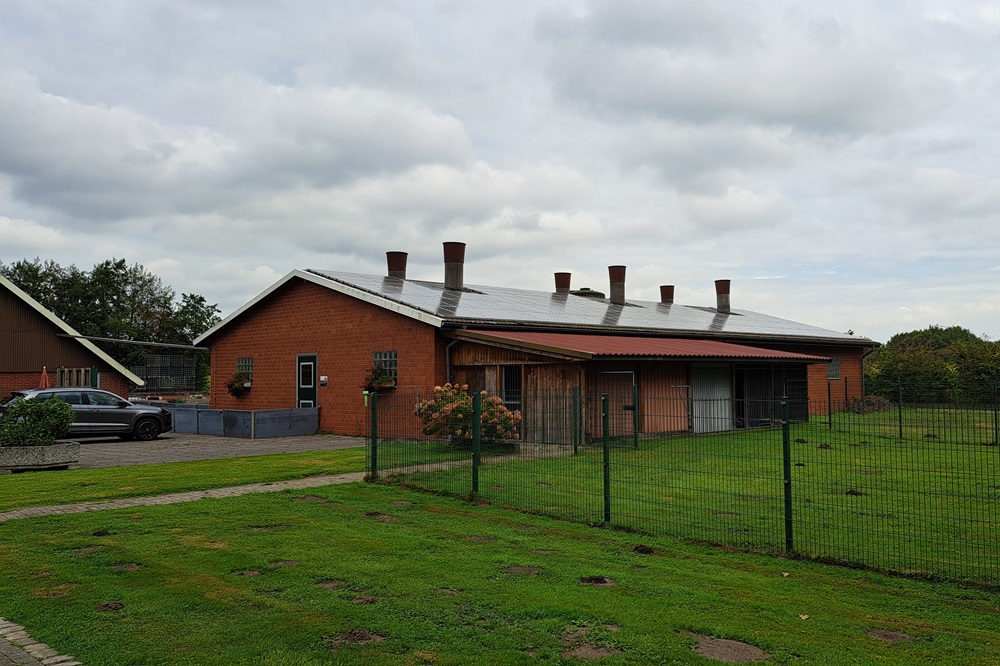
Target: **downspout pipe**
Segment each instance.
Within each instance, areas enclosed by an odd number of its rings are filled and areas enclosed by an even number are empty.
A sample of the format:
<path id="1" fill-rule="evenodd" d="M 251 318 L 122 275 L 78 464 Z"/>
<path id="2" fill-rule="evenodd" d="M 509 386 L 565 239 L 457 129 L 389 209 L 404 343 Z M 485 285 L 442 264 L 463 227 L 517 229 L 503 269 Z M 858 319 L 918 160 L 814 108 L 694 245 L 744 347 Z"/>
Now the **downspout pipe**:
<path id="1" fill-rule="evenodd" d="M 458 340 L 453 340 L 447 344 L 445 348 L 446 374 L 446 383 L 453 383 L 453 379 L 451 359 L 451 348 L 460 341 Z"/>

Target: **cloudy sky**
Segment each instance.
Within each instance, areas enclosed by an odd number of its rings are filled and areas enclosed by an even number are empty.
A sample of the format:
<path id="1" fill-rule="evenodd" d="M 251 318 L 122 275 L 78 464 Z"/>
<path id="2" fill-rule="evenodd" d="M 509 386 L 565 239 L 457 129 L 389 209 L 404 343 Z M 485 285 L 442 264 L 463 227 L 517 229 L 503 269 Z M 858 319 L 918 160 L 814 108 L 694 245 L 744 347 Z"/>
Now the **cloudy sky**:
<path id="1" fill-rule="evenodd" d="M 0 262 L 38 257 L 85 268 L 112 256 L 143 264 L 179 292 L 200 292 L 227 314 L 294 267 L 384 273 L 386 249 L 410 252 L 409 277 L 443 280 L 441 241 L 467 242 L 466 282 L 549 290 L 553 271 L 571 270 L 574 286 L 607 290 L 607 265 L 627 265 L 627 297 L 656 300 L 659 284 L 675 284 L 681 304 L 714 305 L 713 279 L 732 279 L 732 305 L 884 341 L 900 331 L 957 324 L 984 336 L 1000 337 L 1000 14 L 996 3 L 954 0 L 803 2 L 741 2 L 630 0 L 149 0 L 5 0 L 0 6 Z"/>

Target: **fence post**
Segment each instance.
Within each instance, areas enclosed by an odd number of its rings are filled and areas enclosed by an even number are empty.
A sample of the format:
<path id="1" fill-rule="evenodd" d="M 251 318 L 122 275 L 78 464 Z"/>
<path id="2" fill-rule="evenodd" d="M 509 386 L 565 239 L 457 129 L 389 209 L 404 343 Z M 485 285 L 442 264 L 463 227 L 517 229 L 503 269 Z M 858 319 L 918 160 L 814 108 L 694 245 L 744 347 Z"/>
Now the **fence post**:
<path id="1" fill-rule="evenodd" d="M 828 429 L 831 430 L 833 429 L 833 416 L 832 393 L 832 382 L 828 381 L 828 394 L 827 398 L 828 410 Z"/>
<path id="2" fill-rule="evenodd" d="M 784 501 L 785 543 L 785 553 L 793 553 L 793 525 L 792 496 L 790 430 L 790 411 L 787 396 L 783 396 L 781 401 L 782 413 L 782 429 L 783 471 Z"/>
<path id="3" fill-rule="evenodd" d="M 608 394 L 602 394 L 602 420 L 603 440 L 602 444 L 603 452 L 603 479 L 604 501 L 604 523 L 611 523 L 611 499 L 610 476 L 610 413 L 610 402 Z"/>
<path id="4" fill-rule="evenodd" d="M 481 395 L 479 391 L 474 391 L 472 398 L 472 405 L 473 409 L 472 418 L 473 455 L 472 462 L 472 494 L 478 494 L 479 488 L 479 470 L 481 462 L 481 424 L 482 412 Z"/>
<path id="5" fill-rule="evenodd" d="M 374 480 L 378 478 L 378 393 L 373 391 L 368 396 L 370 407 L 370 458 L 369 479 Z"/>
<path id="6" fill-rule="evenodd" d="M 904 436 L 903 417 L 903 392 L 901 379 L 898 383 L 898 419 L 899 439 L 902 440 Z"/>
<path id="7" fill-rule="evenodd" d="M 632 388 L 633 410 L 632 408 L 633 431 L 633 442 L 635 450 L 639 448 L 639 432 L 640 426 L 639 403 L 639 390 L 637 384 L 633 384 Z"/>
<path id="8" fill-rule="evenodd" d="M 581 438 L 581 426 L 580 422 L 581 414 L 581 391 L 579 387 L 573 387 L 573 432 L 572 436 L 573 450 L 574 455 L 577 455 L 579 445 Z"/>
<path id="9" fill-rule="evenodd" d="M 997 399 L 1000 395 L 996 385 L 994 385 L 993 390 L 994 433 L 994 445 L 1000 445 L 1000 400 Z"/>

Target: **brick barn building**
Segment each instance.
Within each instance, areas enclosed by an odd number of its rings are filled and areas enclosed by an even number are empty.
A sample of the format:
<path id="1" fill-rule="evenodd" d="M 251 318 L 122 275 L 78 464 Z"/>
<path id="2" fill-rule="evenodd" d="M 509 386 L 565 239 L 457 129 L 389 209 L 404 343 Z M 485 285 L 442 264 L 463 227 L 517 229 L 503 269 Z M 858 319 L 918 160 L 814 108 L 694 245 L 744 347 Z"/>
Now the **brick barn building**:
<path id="1" fill-rule="evenodd" d="M 373 363 L 386 368 L 399 395 L 427 394 L 447 380 L 494 392 L 524 413 L 525 437 L 547 438 L 560 428 L 550 423 L 552 397 L 576 390 L 587 396 L 611 394 L 615 413 L 628 413 L 617 427 L 620 431 L 665 432 L 722 430 L 771 423 L 774 399 L 789 395 L 799 419 L 827 409 L 828 396 L 839 402 L 862 397 L 862 358 L 878 344 L 866 339 L 730 307 L 729 280 L 716 281 L 717 303 L 712 307 L 674 304 L 672 286 L 663 286 L 657 303 L 625 298 L 625 266 L 611 266 L 609 296 L 590 290 L 571 290 L 569 273 L 556 273 L 554 291 L 546 292 L 467 284 L 464 280 L 464 243 L 444 243 L 444 282 L 417 281 L 406 278 L 406 253 L 388 252 L 386 276 L 314 270 L 293 270 L 194 342 L 212 347 L 212 407 L 219 409 L 262 409 L 320 406 L 320 428 L 336 433 L 353 434 L 365 431 L 366 415 L 361 386 Z M 251 389 L 238 396 L 231 395 L 225 384 L 239 371 L 251 376 Z"/>
<path id="2" fill-rule="evenodd" d="M 44 367 L 51 386 L 90 386 L 105 389 L 125 397 L 129 395 L 131 386 L 143 386 L 143 381 L 88 340 L 69 336 L 79 336 L 77 332 L 4 276 L 0 275 L 0 397 L 8 395 L 11 391 L 39 387 Z"/>

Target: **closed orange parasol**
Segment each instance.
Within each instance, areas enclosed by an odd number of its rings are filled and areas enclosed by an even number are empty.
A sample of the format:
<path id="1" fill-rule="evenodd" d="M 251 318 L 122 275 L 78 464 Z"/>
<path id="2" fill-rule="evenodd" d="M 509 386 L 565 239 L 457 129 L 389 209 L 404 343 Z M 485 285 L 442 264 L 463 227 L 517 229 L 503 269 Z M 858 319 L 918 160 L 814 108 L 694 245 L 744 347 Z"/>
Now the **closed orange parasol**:
<path id="1" fill-rule="evenodd" d="M 49 379 L 46 367 L 44 365 L 42 370 L 40 379 L 39 388 L 47 388 L 50 386 Z"/>

